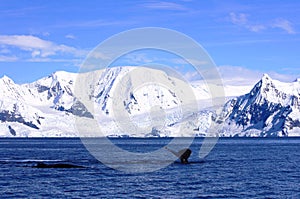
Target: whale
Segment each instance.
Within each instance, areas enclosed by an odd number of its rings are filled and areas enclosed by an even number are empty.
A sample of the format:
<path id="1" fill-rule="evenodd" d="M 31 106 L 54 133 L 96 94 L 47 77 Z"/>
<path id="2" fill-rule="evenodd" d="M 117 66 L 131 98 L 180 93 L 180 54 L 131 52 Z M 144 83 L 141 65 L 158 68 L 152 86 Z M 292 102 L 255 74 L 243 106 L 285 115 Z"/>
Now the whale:
<path id="1" fill-rule="evenodd" d="M 182 164 L 186 164 L 188 163 L 188 159 L 190 156 L 192 152 L 189 148 L 185 148 L 181 150 L 180 150 L 177 152 L 167 147 L 164 148 L 169 151 L 179 158 Z"/>
<path id="2" fill-rule="evenodd" d="M 85 168 L 85 167 L 77 165 L 70 164 L 64 163 L 48 164 L 41 162 L 38 163 L 32 167 L 35 168 Z"/>

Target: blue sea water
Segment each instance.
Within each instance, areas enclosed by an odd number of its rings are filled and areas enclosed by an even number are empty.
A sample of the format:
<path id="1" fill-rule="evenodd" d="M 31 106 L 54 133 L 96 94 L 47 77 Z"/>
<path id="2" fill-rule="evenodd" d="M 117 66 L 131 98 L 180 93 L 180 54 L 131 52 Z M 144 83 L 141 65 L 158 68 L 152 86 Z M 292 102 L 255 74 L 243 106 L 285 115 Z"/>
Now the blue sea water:
<path id="1" fill-rule="evenodd" d="M 199 160 L 198 153 L 203 139 L 196 138 L 190 148 L 193 152 L 190 158 L 191 164 L 180 164 L 179 161 L 172 164 L 167 167 L 157 171 L 148 173 L 134 173 L 130 174 L 112 169 L 102 164 L 89 153 L 79 139 L 56 139 L 52 138 L 38 139 L 13 139 L 1 138 L 0 143 L 0 198 L 79 198 L 83 197 L 94 198 L 226 198 L 300 198 L 300 138 L 234 138 L 220 139 L 209 155 L 203 160 Z M 169 138 L 136 139 L 130 138 L 112 139 L 117 145 L 127 150 L 149 151 L 160 148 L 170 142 Z M 83 166 L 83 168 L 34 168 L 40 161 L 50 165 L 61 163 Z"/>

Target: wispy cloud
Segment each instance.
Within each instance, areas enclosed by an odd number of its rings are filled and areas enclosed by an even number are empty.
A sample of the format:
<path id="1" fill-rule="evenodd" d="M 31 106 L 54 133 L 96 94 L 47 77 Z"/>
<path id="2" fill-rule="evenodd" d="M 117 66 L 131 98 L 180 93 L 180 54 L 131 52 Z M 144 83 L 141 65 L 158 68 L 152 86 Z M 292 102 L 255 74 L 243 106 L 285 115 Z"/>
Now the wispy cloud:
<path id="1" fill-rule="evenodd" d="M 143 65 L 154 62 L 155 60 L 155 58 L 151 58 L 145 53 L 139 53 L 135 52 L 135 53 L 128 54 L 115 60 L 114 65 Z"/>
<path id="2" fill-rule="evenodd" d="M 267 26 L 263 25 L 257 24 L 259 25 L 248 25 L 246 26 L 250 31 L 255 32 L 259 32 L 267 28 L 265 27 Z"/>
<path id="3" fill-rule="evenodd" d="M 223 83 L 226 85 L 253 85 L 259 81 L 262 77 L 264 73 L 265 73 L 269 74 L 271 78 L 282 81 L 286 82 L 290 82 L 295 80 L 297 78 L 297 74 L 292 74 L 280 73 L 273 71 L 261 71 L 245 68 L 247 67 L 239 66 L 235 66 L 226 65 L 222 66 L 219 66 L 218 69 L 220 74 L 222 78 Z"/>
<path id="4" fill-rule="evenodd" d="M 244 13 L 236 13 L 232 12 L 228 15 L 230 15 L 230 19 L 232 23 L 236 25 L 241 26 L 253 32 L 258 32 L 262 30 L 266 29 L 266 26 L 261 24 L 251 24 L 248 19 L 248 15 Z"/>
<path id="5" fill-rule="evenodd" d="M 277 28 L 279 28 L 290 34 L 295 34 L 296 32 L 291 22 L 285 19 L 281 19 L 283 18 L 279 19 L 276 19 L 272 25 L 272 27 Z"/>
<path id="6" fill-rule="evenodd" d="M 189 81 L 196 81 L 201 79 L 201 75 L 200 77 L 199 72 L 195 71 L 188 71 L 184 74 L 184 78 Z"/>
<path id="7" fill-rule="evenodd" d="M 0 35 L 0 44 L 5 47 L 6 50 L 8 48 L 15 52 L 14 53 L 14 54 L 18 54 L 16 50 L 28 52 L 32 58 L 39 58 L 37 57 L 45 58 L 51 56 L 67 54 L 69 54 L 76 57 L 80 57 L 85 55 L 88 53 L 87 52 L 73 47 L 62 44 L 57 44 L 51 41 L 41 39 L 41 38 L 35 36 L 29 35 Z"/>
<path id="8" fill-rule="evenodd" d="M 285 31 L 286 33 L 291 34 L 295 34 L 296 32 L 291 22 L 287 20 L 282 18 L 273 20 L 273 22 L 267 23 L 255 23 L 251 22 L 248 18 L 249 15 L 248 15 L 244 13 L 236 13 L 232 12 L 230 13 L 229 14 L 229 18 L 231 22 L 232 23 L 236 25 L 244 28 L 247 29 L 252 32 L 259 32 L 267 29 L 274 28 L 279 28 Z"/>
<path id="9" fill-rule="evenodd" d="M 240 66 L 237 66 L 226 65 L 222 66 L 218 66 L 217 68 L 217 72 L 218 70 L 220 76 L 219 77 L 221 78 L 224 85 L 228 85 L 245 86 L 253 85 L 257 82 L 259 81 L 263 74 L 263 72 L 248 69 L 244 67 Z M 198 72 L 194 70 L 192 71 L 187 71 L 184 76 L 187 80 L 192 81 L 202 80 L 203 77 L 201 76 L 199 72 Z M 206 78 L 215 78 L 217 77 L 214 70 L 208 70 L 203 72 Z M 206 80 L 208 79 L 203 79 Z"/>
<path id="10" fill-rule="evenodd" d="M 60 58 L 62 59 L 58 58 L 56 59 L 48 58 L 42 58 L 40 57 L 36 58 L 30 58 L 24 61 L 29 62 L 35 62 L 39 63 L 44 62 L 62 63 L 68 63 L 66 62 L 76 63 L 78 63 L 74 65 L 77 66 L 79 66 L 82 61 L 81 59 L 66 59 Z"/>
<path id="11" fill-rule="evenodd" d="M 237 40 L 228 41 L 216 42 L 210 42 L 205 44 L 205 46 L 209 46 L 209 47 L 213 46 L 217 46 L 232 45 L 237 45 L 252 44 L 265 43 L 276 42 L 280 40 L 273 39 L 275 40 L 267 39 L 257 39 L 241 40 L 237 39 Z"/>
<path id="12" fill-rule="evenodd" d="M 58 24 L 54 25 L 54 27 L 59 28 L 68 28 L 72 27 L 87 28 L 99 27 L 112 26 L 124 26 L 131 25 L 136 23 L 135 21 L 123 20 L 110 20 L 96 19 L 94 20 L 79 21 L 69 22 L 61 22 Z"/>
<path id="13" fill-rule="evenodd" d="M 49 32 L 48 32 L 42 32 L 41 34 L 46 37 L 51 35 L 50 34 Z"/>
<path id="14" fill-rule="evenodd" d="M 143 4 L 143 7 L 151 9 L 166 10 L 172 10 L 183 11 L 188 9 L 184 6 L 180 4 L 176 3 L 163 1 L 158 1 L 160 2 L 155 2 L 147 3 Z"/>
<path id="15" fill-rule="evenodd" d="M 111 59 L 111 56 L 107 54 L 101 53 L 103 52 L 95 51 L 90 55 L 92 58 L 98 59 L 107 60 Z"/>
<path id="16" fill-rule="evenodd" d="M 252 70 L 246 68 L 241 66 L 237 66 L 226 65 L 222 66 L 219 66 L 218 69 L 219 72 L 225 85 L 252 85 L 256 83 L 260 79 L 263 74 L 263 72 Z"/>
<path id="17" fill-rule="evenodd" d="M 64 36 L 66 37 L 64 38 L 71 39 L 76 39 L 76 37 L 72 34 L 68 34 Z"/>
<path id="18" fill-rule="evenodd" d="M 248 23 L 247 15 L 243 13 L 239 13 L 237 14 L 233 12 L 230 13 L 230 18 L 232 23 L 238 25 L 244 25 Z"/>
<path id="19" fill-rule="evenodd" d="M 28 14 L 33 12 L 35 11 L 39 11 L 45 8 L 45 7 L 38 6 L 34 6 L 32 7 L 26 6 L 26 7 L 15 9 L 11 9 L 1 10 L 1 15 L 4 16 L 15 16 L 20 17 L 28 15 Z"/>
<path id="20" fill-rule="evenodd" d="M 0 55 L 0 62 L 14 62 L 18 60 L 19 59 L 15 56 L 12 56 Z"/>

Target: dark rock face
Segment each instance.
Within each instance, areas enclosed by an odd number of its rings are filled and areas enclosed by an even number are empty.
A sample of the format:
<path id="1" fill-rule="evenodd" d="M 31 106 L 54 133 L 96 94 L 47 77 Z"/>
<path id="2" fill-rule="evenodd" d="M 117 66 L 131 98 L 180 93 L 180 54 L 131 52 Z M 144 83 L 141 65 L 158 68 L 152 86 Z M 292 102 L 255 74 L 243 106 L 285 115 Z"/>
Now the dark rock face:
<path id="1" fill-rule="evenodd" d="M 74 115 L 81 117 L 94 118 L 93 116 L 87 109 L 84 105 L 84 104 L 77 100 L 76 100 L 72 106 L 71 109 L 65 110 L 68 112 L 72 113 Z"/>
<path id="2" fill-rule="evenodd" d="M 287 94 L 283 91 L 278 89 L 269 77 L 263 77 L 254 87 L 248 94 L 238 97 L 227 102 L 224 107 L 222 115 L 226 120 L 227 124 L 234 124 L 241 127 L 243 131 L 247 131 L 252 129 L 261 130 L 261 136 L 277 136 L 280 134 L 283 136 L 288 136 L 288 131 L 296 127 L 299 127 L 299 120 L 291 118 L 289 115 L 295 110 L 300 110 L 300 107 L 298 101 L 299 97 L 293 95 Z"/>
<path id="3" fill-rule="evenodd" d="M 16 136 L 16 131 L 10 126 L 8 126 L 10 133 L 14 136 Z"/>
<path id="4" fill-rule="evenodd" d="M 48 100 L 52 97 L 56 98 L 62 94 L 63 92 L 64 94 L 64 91 L 61 86 L 59 82 L 56 82 L 56 84 L 50 88 L 48 90 L 48 94 L 47 98 Z M 54 99 L 54 103 L 56 100 L 58 99 Z"/>
<path id="5" fill-rule="evenodd" d="M 65 107 L 63 106 L 56 106 L 55 109 L 59 111 L 64 111 L 68 113 L 70 113 L 76 116 L 82 117 L 93 118 L 91 119 L 95 118 L 93 116 L 87 109 L 84 105 L 84 104 L 77 100 L 75 100 L 75 102 L 73 104 L 70 109 L 65 109 Z"/>
<path id="6" fill-rule="evenodd" d="M 45 91 L 48 91 L 50 88 L 46 86 L 40 85 L 38 85 L 37 88 L 38 92 L 41 93 Z"/>
<path id="7" fill-rule="evenodd" d="M 19 114 L 14 112 L 10 112 L 10 111 L 5 110 L 1 112 L 0 113 L 0 121 L 5 122 L 16 122 L 21 123 L 35 129 L 39 129 L 40 128 L 31 121 L 25 121 L 25 119 Z"/>
<path id="8" fill-rule="evenodd" d="M 93 118 L 93 116 L 86 108 L 73 94 L 70 87 L 68 86 L 62 86 L 60 82 L 57 81 L 54 85 L 49 88 L 49 87 L 41 85 L 37 85 L 38 92 L 43 92 L 47 91 L 47 100 L 53 100 L 53 104 L 54 104 L 53 108 L 59 111 L 64 111 L 80 117 L 84 117 Z M 64 107 L 63 103 L 60 102 L 60 98 L 64 95 L 67 95 L 73 98 L 74 103 L 73 104 L 69 109 Z M 71 82 L 70 80 L 69 84 L 73 84 L 72 80 Z M 49 78 L 53 78 L 55 77 L 51 77 Z"/>
<path id="9" fill-rule="evenodd" d="M 146 137 L 160 137 L 160 131 L 154 127 L 153 127 L 151 131 L 151 133 L 146 134 Z"/>
<path id="10" fill-rule="evenodd" d="M 263 103 L 258 104 L 256 103 L 247 105 L 246 107 L 241 107 L 244 102 L 243 98 L 238 98 L 235 104 L 233 101 L 234 106 L 230 115 L 229 114 L 229 118 L 232 122 L 233 120 L 237 125 L 242 126 L 244 130 L 248 130 L 245 127 L 250 125 L 255 126 L 258 128 L 262 128 L 262 129 L 266 127 L 267 120 L 268 118 L 273 116 L 273 120 L 272 123 L 277 125 L 271 130 L 274 132 L 278 131 L 282 131 L 284 126 L 284 122 L 285 116 L 292 112 L 292 110 L 290 106 L 283 107 L 282 105 L 274 103 L 271 103 L 265 100 Z M 281 119 L 283 121 L 278 121 Z"/>

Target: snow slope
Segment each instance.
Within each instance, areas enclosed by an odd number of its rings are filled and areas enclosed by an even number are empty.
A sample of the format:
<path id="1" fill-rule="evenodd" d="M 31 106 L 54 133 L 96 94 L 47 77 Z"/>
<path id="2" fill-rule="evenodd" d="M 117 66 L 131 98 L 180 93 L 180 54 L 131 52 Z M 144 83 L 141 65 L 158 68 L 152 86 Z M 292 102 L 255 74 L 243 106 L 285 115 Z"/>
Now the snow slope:
<path id="1" fill-rule="evenodd" d="M 221 89 L 223 85 L 208 85 L 203 81 L 191 82 L 192 93 L 198 104 L 198 109 L 189 107 L 193 102 L 191 95 L 186 95 L 188 89 L 185 85 L 184 81 L 171 76 L 162 71 L 152 69 L 148 69 L 134 77 L 129 75 L 135 72 L 137 67 L 116 67 L 110 69 L 78 74 L 59 71 L 32 83 L 19 85 L 9 78 L 5 76 L 0 79 L 0 137 L 70 137 L 81 136 L 76 125 L 78 120 L 88 123 L 95 121 L 100 125 L 104 136 L 119 137 L 127 136 L 148 137 L 205 136 L 209 128 L 219 117 L 212 106 L 211 97 L 209 88 Z M 251 86 L 240 86 L 224 85 L 225 97 L 229 100 L 224 107 L 220 117 L 225 121 L 220 132 L 222 136 L 299 136 L 299 105 L 300 81 L 289 83 L 284 83 L 274 80 L 266 75 L 251 90 Z M 85 136 L 98 136 L 93 128 L 87 130 Z M 88 97 L 84 99 L 78 95 L 78 90 Z M 84 82 L 84 87 L 78 89 L 79 82 Z M 152 79 L 149 79 L 150 72 Z M 161 82 L 167 86 L 159 84 Z"/>
<path id="2" fill-rule="evenodd" d="M 226 121 L 222 136 L 296 136 L 300 136 L 300 80 L 290 83 L 285 83 L 271 79 L 268 75 L 264 75 L 262 78 L 249 93 L 233 99 L 226 103 L 223 110 L 222 116 Z"/>

